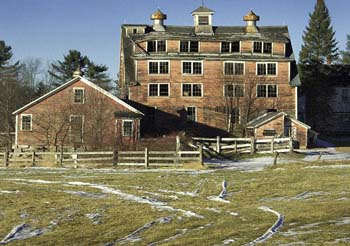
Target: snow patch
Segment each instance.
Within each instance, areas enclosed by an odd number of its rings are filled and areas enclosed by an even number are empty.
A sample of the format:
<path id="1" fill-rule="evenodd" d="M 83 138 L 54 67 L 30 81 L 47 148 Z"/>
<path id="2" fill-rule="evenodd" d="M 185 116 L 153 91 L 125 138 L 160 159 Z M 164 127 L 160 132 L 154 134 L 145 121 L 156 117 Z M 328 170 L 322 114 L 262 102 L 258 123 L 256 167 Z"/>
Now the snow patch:
<path id="1" fill-rule="evenodd" d="M 252 245 L 266 241 L 268 239 L 274 235 L 280 227 L 282 227 L 284 220 L 284 216 L 276 211 L 269 208 L 265 206 L 262 206 L 258 208 L 261 209 L 261 210 L 275 214 L 278 218 L 274 224 L 274 225 L 269 228 L 263 235 L 251 242 L 244 245 Z"/>

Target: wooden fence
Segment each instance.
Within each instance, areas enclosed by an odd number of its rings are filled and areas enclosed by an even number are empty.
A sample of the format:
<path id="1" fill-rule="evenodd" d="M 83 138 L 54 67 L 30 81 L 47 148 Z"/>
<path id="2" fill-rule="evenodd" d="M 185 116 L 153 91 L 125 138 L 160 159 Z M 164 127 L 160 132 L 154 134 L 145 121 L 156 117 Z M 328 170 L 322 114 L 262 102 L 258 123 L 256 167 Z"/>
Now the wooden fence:
<path id="1" fill-rule="evenodd" d="M 204 150 L 213 151 L 217 153 L 248 153 L 252 154 L 257 153 L 263 153 L 286 152 L 291 152 L 293 149 L 293 142 L 291 138 L 268 138 L 264 139 L 246 138 L 222 138 L 218 137 L 214 138 L 198 138 L 194 137 L 192 139 L 195 146 L 203 146 Z"/>
<path id="2" fill-rule="evenodd" d="M 45 164 L 45 162 L 52 162 L 57 165 L 65 166 L 74 165 L 80 165 L 101 164 L 121 166 L 142 166 L 146 167 L 171 166 L 180 166 L 190 162 L 194 162 L 203 164 L 203 155 L 201 149 L 198 151 L 149 151 L 146 147 L 144 151 L 128 151 L 84 152 L 65 152 L 61 153 L 57 152 L 26 152 L 20 153 L 4 152 L 0 152 L 0 159 L 5 167 L 9 166 L 14 163 L 19 164 L 27 164 L 32 166 L 36 166 L 41 164 Z"/>

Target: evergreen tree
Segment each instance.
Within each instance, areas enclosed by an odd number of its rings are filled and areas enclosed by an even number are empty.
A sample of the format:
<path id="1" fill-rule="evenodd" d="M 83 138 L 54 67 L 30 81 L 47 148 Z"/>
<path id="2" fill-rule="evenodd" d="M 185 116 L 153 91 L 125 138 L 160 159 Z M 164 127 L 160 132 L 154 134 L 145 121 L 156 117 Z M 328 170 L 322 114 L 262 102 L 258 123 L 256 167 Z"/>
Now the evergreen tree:
<path id="1" fill-rule="evenodd" d="M 350 34 L 349 34 L 345 37 L 347 37 L 346 48 L 340 52 L 341 54 L 341 63 L 346 64 L 350 64 Z"/>
<path id="2" fill-rule="evenodd" d="M 304 32 L 303 39 L 304 45 L 303 43 L 302 48 L 300 54 L 300 62 L 304 64 L 322 64 L 327 61 L 327 62 L 336 60 L 337 56 L 337 43 L 334 37 L 335 33 L 331 24 L 331 20 L 328 9 L 325 4 L 324 0 L 317 0 L 313 13 L 309 14 L 310 18 L 308 26 Z"/>
<path id="3" fill-rule="evenodd" d="M 21 96 L 24 92 L 21 87 L 20 82 L 18 78 L 19 67 L 19 61 L 11 65 L 10 60 L 13 56 L 11 46 L 7 46 L 4 41 L 0 40 L 0 120 L 0 131 L 4 131 L 6 133 L 8 141 L 8 146 L 12 145 L 11 141 L 10 132 L 15 130 L 15 124 L 14 120 L 12 116 L 12 112 L 24 104 L 25 99 Z"/>
<path id="4" fill-rule="evenodd" d="M 58 86 L 72 79 L 73 77 L 73 73 L 78 70 L 79 67 L 82 72 L 82 76 L 84 76 L 89 80 L 94 83 L 107 90 L 111 89 L 110 84 L 111 80 L 105 72 L 109 69 L 103 65 L 97 65 L 92 62 L 87 56 L 83 56 L 79 51 L 75 50 L 69 50 L 69 54 L 65 55 L 63 61 L 59 61 L 51 64 L 51 70 L 49 73 L 56 81 L 53 86 Z"/>

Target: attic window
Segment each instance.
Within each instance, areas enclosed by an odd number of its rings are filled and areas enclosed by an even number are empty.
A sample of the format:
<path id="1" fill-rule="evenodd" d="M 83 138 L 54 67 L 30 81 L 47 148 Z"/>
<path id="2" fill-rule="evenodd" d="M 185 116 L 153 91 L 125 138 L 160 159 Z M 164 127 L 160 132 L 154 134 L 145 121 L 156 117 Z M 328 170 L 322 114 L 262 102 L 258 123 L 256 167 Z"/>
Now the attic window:
<path id="1" fill-rule="evenodd" d="M 147 44 L 147 51 L 150 52 L 166 52 L 166 41 L 164 40 L 156 40 L 152 41 L 148 41 Z"/>
<path id="2" fill-rule="evenodd" d="M 207 16 L 198 16 L 198 25 L 209 25 L 209 17 Z"/>
<path id="3" fill-rule="evenodd" d="M 197 41 L 185 41 L 181 40 L 180 43 L 180 52 L 198 52 L 199 50 L 199 42 Z"/>
<path id="4" fill-rule="evenodd" d="M 74 94 L 74 103 L 79 104 L 84 104 L 85 102 L 85 93 L 84 88 L 73 88 Z"/>
<path id="5" fill-rule="evenodd" d="M 253 45 L 253 53 L 259 53 L 272 54 L 272 43 L 270 42 L 254 42 Z"/>

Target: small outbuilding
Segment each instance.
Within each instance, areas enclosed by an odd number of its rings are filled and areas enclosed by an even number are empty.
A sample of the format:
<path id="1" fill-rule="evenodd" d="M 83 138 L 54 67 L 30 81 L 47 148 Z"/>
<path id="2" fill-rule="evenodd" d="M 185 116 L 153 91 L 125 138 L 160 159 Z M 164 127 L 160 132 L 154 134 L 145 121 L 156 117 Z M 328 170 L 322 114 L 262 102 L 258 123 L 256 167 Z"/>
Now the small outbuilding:
<path id="1" fill-rule="evenodd" d="M 246 129 L 247 135 L 251 137 L 260 138 L 283 137 L 292 137 L 295 146 L 299 147 L 306 148 L 315 143 L 317 138 L 318 133 L 312 130 L 310 126 L 298 120 L 283 112 L 268 112 L 254 119 L 247 124 Z"/>

